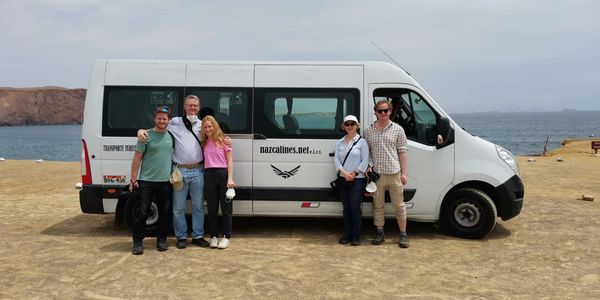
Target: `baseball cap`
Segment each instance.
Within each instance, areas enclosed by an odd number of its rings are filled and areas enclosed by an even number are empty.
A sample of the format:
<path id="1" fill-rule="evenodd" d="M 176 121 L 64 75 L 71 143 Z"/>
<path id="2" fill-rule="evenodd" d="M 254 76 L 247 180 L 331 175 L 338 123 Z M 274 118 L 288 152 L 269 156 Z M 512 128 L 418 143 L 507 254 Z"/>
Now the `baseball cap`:
<path id="1" fill-rule="evenodd" d="M 357 116 L 351 115 L 346 115 L 348 116 L 344 117 L 343 122 L 352 121 L 356 122 L 357 124 L 358 122 L 358 121 L 356 117 Z"/>

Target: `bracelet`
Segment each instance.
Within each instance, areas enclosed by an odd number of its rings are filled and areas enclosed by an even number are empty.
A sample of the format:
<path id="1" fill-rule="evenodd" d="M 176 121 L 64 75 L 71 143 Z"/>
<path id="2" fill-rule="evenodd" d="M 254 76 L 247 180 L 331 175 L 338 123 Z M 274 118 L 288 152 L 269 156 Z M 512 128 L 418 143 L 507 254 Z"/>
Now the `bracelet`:
<path id="1" fill-rule="evenodd" d="M 133 184 L 137 183 L 137 179 L 136 181 L 130 180 L 131 184 L 135 185 Z"/>

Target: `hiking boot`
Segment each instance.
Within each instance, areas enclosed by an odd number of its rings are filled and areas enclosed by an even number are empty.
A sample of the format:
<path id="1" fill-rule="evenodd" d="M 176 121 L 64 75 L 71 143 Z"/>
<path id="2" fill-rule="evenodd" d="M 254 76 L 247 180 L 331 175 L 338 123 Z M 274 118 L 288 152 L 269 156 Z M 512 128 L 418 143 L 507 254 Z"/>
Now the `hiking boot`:
<path id="1" fill-rule="evenodd" d="M 352 239 L 352 241 L 350 243 L 351 246 L 359 246 L 361 244 L 360 239 Z"/>
<path id="2" fill-rule="evenodd" d="M 403 248 L 407 248 L 409 247 L 409 243 L 407 235 L 405 233 L 401 233 L 399 237 L 399 247 Z"/>
<path id="3" fill-rule="evenodd" d="M 164 239 L 157 239 L 157 250 L 160 251 L 164 251 L 168 250 L 167 241 L 166 243 L 166 238 Z"/>
<path id="4" fill-rule="evenodd" d="M 383 232 L 377 232 L 377 234 L 375 238 L 371 243 L 374 245 L 378 245 L 382 244 L 385 240 L 385 236 Z"/>
<path id="5" fill-rule="evenodd" d="M 218 246 L 218 242 L 219 244 L 218 238 L 215 236 L 211 238 L 209 246 L 211 247 L 209 248 L 217 248 Z"/>
<path id="6" fill-rule="evenodd" d="M 352 240 L 350 235 L 346 234 L 345 234 L 338 240 L 339 244 L 349 244 Z"/>
<path id="7" fill-rule="evenodd" d="M 133 247 L 132 250 L 132 254 L 135 255 L 139 255 L 143 254 L 144 251 L 143 246 L 143 241 L 134 241 Z"/>
<path id="8" fill-rule="evenodd" d="M 199 238 L 195 239 L 192 239 L 192 244 L 196 245 L 200 247 L 209 247 L 210 244 L 203 238 Z"/>
<path id="9" fill-rule="evenodd" d="M 218 249 L 225 249 L 229 246 L 230 242 L 228 238 L 224 237 L 219 241 L 218 245 Z"/>
<path id="10" fill-rule="evenodd" d="M 176 247 L 179 249 L 183 249 L 187 247 L 187 240 L 185 239 L 178 239 L 177 242 Z"/>

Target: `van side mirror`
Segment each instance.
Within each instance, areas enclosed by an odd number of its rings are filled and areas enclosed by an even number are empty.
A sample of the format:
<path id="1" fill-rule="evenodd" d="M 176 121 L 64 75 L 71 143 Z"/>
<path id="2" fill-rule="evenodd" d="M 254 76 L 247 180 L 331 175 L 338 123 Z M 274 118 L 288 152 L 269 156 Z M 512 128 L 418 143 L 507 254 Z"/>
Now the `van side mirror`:
<path id="1" fill-rule="evenodd" d="M 451 144 L 454 142 L 454 132 L 452 127 L 448 118 L 444 117 L 441 117 L 436 120 L 437 137 L 436 146 L 439 149 Z"/>

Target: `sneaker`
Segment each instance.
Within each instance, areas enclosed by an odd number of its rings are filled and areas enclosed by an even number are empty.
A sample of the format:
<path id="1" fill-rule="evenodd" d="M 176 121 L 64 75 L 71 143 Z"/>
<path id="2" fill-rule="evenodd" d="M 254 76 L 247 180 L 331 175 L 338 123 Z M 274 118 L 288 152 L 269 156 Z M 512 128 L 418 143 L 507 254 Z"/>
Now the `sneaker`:
<path id="1" fill-rule="evenodd" d="M 192 241 L 191 243 L 200 247 L 209 247 L 210 244 L 203 238 L 199 238 L 195 239 L 192 239 Z"/>
<path id="2" fill-rule="evenodd" d="M 144 251 L 143 246 L 143 241 L 134 241 L 134 244 L 132 250 L 132 254 L 135 255 L 139 255 L 143 254 Z"/>
<path id="3" fill-rule="evenodd" d="M 182 249 L 186 248 L 187 244 L 187 240 L 185 239 L 178 239 L 177 242 L 176 246 L 178 249 Z"/>
<path id="4" fill-rule="evenodd" d="M 167 244 L 166 239 L 157 239 L 157 250 L 160 251 L 164 251 L 168 250 L 168 248 Z"/>
<path id="5" fill-rule="evenodd" d="M 360 239 L 352 239 L 352 241 L 350 243 L 351 246 L 359 246 L 361 244 Z"/>
<path id="6" fill-rule="evenodd" d="M 212 237 L 210 241 L 210 245 L 209 243 L 210 248 L 217 248 L 218 246 L 219 241 L 218 240 L 216 236 L 214 237 Z"/>
<path id="7" fill-rule="evenodd" d="M 350 235 L 346 234 L 345 234 L 338 240 L 339 244 L 349 244 L 351 241 L 352 240 Z"/>
<path id="8" fill-rule="evenodd" d="M 385 236 L 383 232 L 377 232 L 377 234 L 375 238 L 371 243 L 374 245 L 378 245 L 382 244 L 385 240 Z"/>
<path id="9" fill-rule="evenodd" d="M 409 243 L 407 235 L 404 233 L 405 234 L 400 234 L 399 239 L 399 247 L 403 248 L 407 248 L 409 247 Z"/>
<path id="10" fill-rule="evenodd" d="M 222 237 L 218 244 L 218 249 L 226 249 L 229 245 L 230 242 L 228 238 L 223 237 L 223 239 Z"/>

